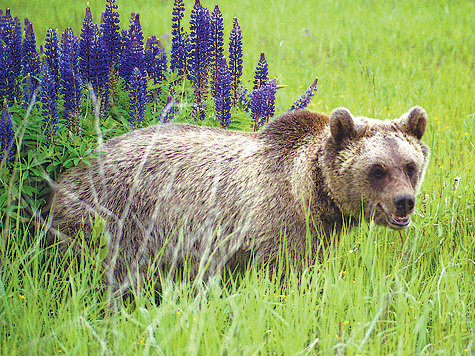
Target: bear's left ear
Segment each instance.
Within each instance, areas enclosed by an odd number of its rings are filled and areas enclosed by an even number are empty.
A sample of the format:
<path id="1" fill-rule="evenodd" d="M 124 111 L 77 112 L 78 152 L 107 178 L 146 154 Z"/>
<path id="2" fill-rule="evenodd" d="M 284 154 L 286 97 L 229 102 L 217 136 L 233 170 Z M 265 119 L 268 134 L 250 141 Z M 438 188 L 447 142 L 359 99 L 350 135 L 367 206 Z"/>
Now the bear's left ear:
<path id="1" fill-rule="evenodd" d="M 422 137 L 425 131 L 427 123 L 427 116 L 425 110 L 422 108 L 417 106 L 412 108 L 405 114 L 400 118 L 400 123 L 402 126 L 402 131 L 406 133 L 415 137 L 420 140 Z"/>
<path id="2" fill-rule="evenodd" d="M 330 120 L 330 128 L 331 134 L 334 140 L 338 143 L 342 142 L 344 138 L 351 139 L 357 137 L 357 130 L 353 116 L 349 110 L 345 108 L 336 108 L 332 113 Z"/>

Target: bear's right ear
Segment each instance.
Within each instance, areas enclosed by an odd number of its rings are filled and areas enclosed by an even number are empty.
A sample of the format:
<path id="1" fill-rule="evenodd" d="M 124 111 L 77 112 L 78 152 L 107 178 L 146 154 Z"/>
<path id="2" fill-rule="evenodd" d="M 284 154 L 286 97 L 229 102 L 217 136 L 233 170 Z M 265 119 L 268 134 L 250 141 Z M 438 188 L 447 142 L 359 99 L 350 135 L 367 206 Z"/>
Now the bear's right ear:
<path id="1" fill-rule="evenodd" d="M 331 134 L 334 140 L 339 144 L 344 138 L 351 139 L 357 137 L 357 131 L 353 116 L 349 110 L 345 108 L 338 108 L 333 111 L 330 120 L 330 128 Z"/>

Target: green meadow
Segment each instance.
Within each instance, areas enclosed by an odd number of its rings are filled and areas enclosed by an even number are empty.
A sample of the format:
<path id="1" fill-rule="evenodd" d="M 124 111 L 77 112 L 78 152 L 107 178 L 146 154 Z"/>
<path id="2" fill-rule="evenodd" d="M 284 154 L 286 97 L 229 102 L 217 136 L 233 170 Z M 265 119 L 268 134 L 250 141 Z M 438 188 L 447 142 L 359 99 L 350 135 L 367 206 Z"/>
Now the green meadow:
<path id="1" fill-rule="evenodd" d="M 431 159 L 418 200 L 411 227 L 401 233 L 365 223 L 341 234 L 338 244 L 317 264 L 304 266 L 300 273 L 292 270 L 281 280 L 267 274 L 265 270 L 250 269 L 245 274 L 211 282 L 204 291 L 187 281 L 165 285 L 159 294 L 148 284 L 112 313 L 105 312 L 107 299 L 98 287 L 101 278 L 99 264 L 93 255 L 84 257 L 72 266 L 53 248 L 45 250 L 38 223 L 22 229 L 19 225 L 2 226 L 0 278 L 0 354 L 132 355 L 137 354 L 177 355 L 310 355 L 325 354 L 364 355 L 471 355 L 475 353 L 475 42 L 475 1 L 426 0 L 280 1 L 223 1 L 219 3 L 225 21 L 225 37 L 229 36 L 233 17 L 237 17 L 243 32 L 244 80 L 251 80 L 261 51 L 266 53 L 270 77 L 276 77 L 283 87 L 277 92 L 276 114 L 286 111 L 315 78 L 319 78 L 318 91 L 308 108 L 328 113 L 337 107 L 346 106 L 353 114 L 385 119 L 398 117 L 416 104 L 428 112 L 428 127 L 423 139 L 431 150 Z M 56 28 L 61 32 L 70 25 L 79 36 L 86 2 L 42 0 L 0 0 L 0 9 L 11 8 L 13 16 L 26 17 L 33 23 L 38 43 L 42 44 L 48 28 Z M 122 28 L 127 27 L 130 12 L 140 13 L 144 36 L 158 35 L 169 52 L 173 1 L 137 0 L 133 2 L 118 1 Z M 94 21 L 99 22 L 104 0 L 90 0 Z M 185 4 L 187 22 L 194 1 L 188 0 Z M 216 3 L 202 0 L 203 6 L 212 9 Z"/>

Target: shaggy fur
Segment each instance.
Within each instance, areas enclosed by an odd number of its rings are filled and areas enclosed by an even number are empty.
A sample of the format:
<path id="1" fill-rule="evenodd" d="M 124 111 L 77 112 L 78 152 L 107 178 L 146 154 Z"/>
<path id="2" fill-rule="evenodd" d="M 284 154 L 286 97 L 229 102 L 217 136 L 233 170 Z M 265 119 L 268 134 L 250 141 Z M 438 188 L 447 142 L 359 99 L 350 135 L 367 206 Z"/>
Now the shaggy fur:
<path id="1" fill-rule="evenodd" d="M 352 116 L 347 109 L 336 109 L 330 118 L 324 114 L 302 110 L 287 113 L 277 118 L 258 133 L 235 132 L 182 124 L 164 124 L 141 129 L 110 140 L 96 150 L 103 153 L 89 165 L 81 164 L 71 169 L 60 178 L 52 204 L 54 235 L 67 246 L 74 241 L 81 228 L 87 237 L 91 232 L 91 222 L 96 214 L 105 219 L 109 246 L 109 255 L 105 262 L 110 273 L 109 283 L 124 283 L 130 273 L 140 279 L 146 273 L 151 261 L 157 263 L 161 270 L 173 270 L 186 264 L 192 277 L 213 275 L 226 266 L 233 268 L 251 261 L 253 265 L 274 264 L 283 248 L 293 260 L 304 257 L 308 245 L 315 252 L 328 243 L 331 232 L 340 232 L 344 220 L 357 221 L 363 211 L 366 218 L 397 229 L 407 226 L 414 207 L 414 198 L 423 179 L 430 151 L 420 140 L 424 132 L 427 119 L 424 110 L 416 106 L 398 120 L 382 121 Z M 130 280 L 125 284 L 138 282 Z"/>

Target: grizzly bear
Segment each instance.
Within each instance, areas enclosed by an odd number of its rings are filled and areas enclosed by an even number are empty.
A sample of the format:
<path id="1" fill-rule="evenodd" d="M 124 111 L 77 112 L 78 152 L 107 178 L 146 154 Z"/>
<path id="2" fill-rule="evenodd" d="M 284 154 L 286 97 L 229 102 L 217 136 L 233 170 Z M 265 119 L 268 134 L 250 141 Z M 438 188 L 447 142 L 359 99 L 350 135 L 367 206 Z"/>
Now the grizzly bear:
<path id="1" fill-rule="evenodd" d="M 105 262 L 109 282 L 123 288 L 140 281 L 154 262 L 159 272 L 177 270 L 186 266 L 189 276 L 207 278 L 228 267 L 274 265 L 283 251 L 294 263 L 313 250 L 317 256 L 322 247 L 328 246 L 332 234 L 341 231 L 343 224 L 354 224 L 362 218 L 395 229 L 408 227 L 415 204 L 415 197 L 422 182 L 429 158 L 429 148 L 421 141 L 428 118 L 423 108 L 415 107 L 398 119 L 382 121 L 363 117 L 355 117 L 345 108 L 335 109 L 331 116 L 306 110 L 288 112 L 273 120 L 257 133 L 227 131 L 222 129 L 183 124 L 163 124 L 137 130 L 109 140 L 97 148 L 98 156 L 88 165 L 82 163 L 63 174 L 56 187 L 51 209 L 53 234 L 67 247 L 77 239 L 79 230 L 89 237 L 95 217 L 103 218 L 109 251 Z"/>

